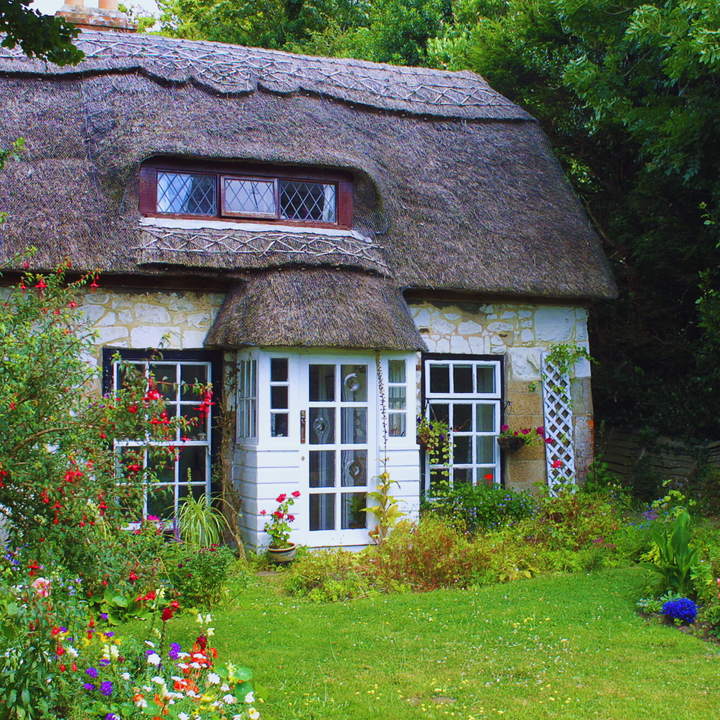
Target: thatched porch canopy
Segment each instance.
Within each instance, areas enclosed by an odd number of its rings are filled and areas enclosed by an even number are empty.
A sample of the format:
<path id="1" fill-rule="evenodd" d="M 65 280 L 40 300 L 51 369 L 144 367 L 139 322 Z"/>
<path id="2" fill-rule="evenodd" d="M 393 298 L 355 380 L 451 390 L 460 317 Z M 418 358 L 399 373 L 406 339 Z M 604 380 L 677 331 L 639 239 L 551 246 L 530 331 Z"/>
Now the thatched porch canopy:
<path id="1" fill-rule="evenodd" d="M 229 348 L 250 346 L 281 347 L 303 347 L 415 351 L 424 349 L 424 344 L 412 320 L 400 291 L 387 279 L 359 272 L 321 268 L 306 269 L 285 269 L 254 274 L 242 285 L 229 293 L 207 338 L 206 345 Z"/>

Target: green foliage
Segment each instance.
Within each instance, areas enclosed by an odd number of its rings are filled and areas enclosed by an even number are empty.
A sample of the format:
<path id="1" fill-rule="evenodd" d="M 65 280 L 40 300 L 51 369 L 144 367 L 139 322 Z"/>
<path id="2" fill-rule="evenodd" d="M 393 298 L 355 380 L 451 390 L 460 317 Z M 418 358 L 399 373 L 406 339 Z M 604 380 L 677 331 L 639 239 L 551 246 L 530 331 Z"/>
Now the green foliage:
<path id="1" fill-rule="evenodd" d="M 418 442 L 424 447 L 427 454 L 430 465 L 449 467 L 451 450 L 450 445 L 450 428 L 448 423 L 434 418 L 429 419 L 424 416 L 417 417 L 417 434 Z"/>
<path id="2" fill-rule="evenodd" d="M 178 520 L 180 527 L 180 534 L 183 541 L 191 545 L 206 547 L 219 544 L 222 538 L 222 533 L 226 523 L 225 519 L 221 512 L 208 503 L 207 495 L 203 494 L 196 498 L 192 495 L 188 495 L 183 501 L 179 509 Z"/>
<path id="3" fill-rule="evenodd" d="M 657 559 L 653 562 L 645 562 L 640 565 L 661 575 L 665 589 L 675 592 L 682 596 L 686 596 L 693 591 L 693 579 L 692 574 L 697 571 L 700 561 L 699 551 L 690 547 L 691 537 L 690 528 L 691 518 L 687 511 L 683 510 L 675 519 L 671 529 L 653 530 L 652 535 L 657 551 Z"/>
<path id="4" fill-rule="evenodd" d="M 38 10 L 31 8 L 32 0 L 0 0 L 0 33 L 5 33 L 1 45 L 11 49 L 18 45 L 27 56 L 45 60 L 60 65 L 77 64 L 84 58 L 84 54 L 71 43 L 81 32 L 71 23 L 63 19 L 43 14 Z"/>
<path id="5" fill-rule="evenodd" d="M 391 480 L 389 473 L 386 471 L 378 475 L 376 489 L 367 493 L 367 499 L 376 501 L 377 505 L 364 508 L 364 511 L 373 514 L 377 521 L 376 529 L 370 533 L 374 540 L 379 543 L 383 542 L 391 531 L 406 514 L 399 509 L 399 504 L 395 497 L 390 494 L 392 485 L 397 483 Z"/>
<path id="6" fill-rule="evenodd" d="M 518 520 L 528 518 L 533 512 L 537 504 L 536 499 L 530 493 L 480 485 L 456 484 L 451 488 L 448 483 L 439 483 L 431 499 L 426 499 L 422 510 L 456 523 L 472 532 L 482 529 L 496 528 Z"/>
<path id="7" fill-rule="evenodd" d="M 184 607 L 197 607 L 210 608 L 221 601 L 229 577 L 229 573 L 236 560 L 234 553 L 226 546 L 199 547 L 170 544 L 167 547 L 166 562 L 169 578 L 173 588 L 179 593 Z"/>

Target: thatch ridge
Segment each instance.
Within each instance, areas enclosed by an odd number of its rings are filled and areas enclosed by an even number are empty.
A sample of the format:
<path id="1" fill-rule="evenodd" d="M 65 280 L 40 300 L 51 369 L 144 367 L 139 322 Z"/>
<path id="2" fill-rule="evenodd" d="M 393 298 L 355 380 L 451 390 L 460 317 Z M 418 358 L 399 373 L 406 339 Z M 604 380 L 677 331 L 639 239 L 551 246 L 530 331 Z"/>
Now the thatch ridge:
<path id="1" fill-rule="evenodd" d="M 365 273 L 323 268 L 293 268 L 253 274 L 247 282 L 229 293 L 206 339 L 206 347 L 237 348 L 251 346 L 402 350 L 410 351 L 426 349 L 409 313 L 408 308 L 399 290 L 392 281 Z"/>
<path id="2" fill-rule="evenodd" d="M 71 76 L 81 74 L 141 71 L 151 77 L 175 83 L 194 83 L 222 94 L 248 94 L 260 89 L 284 95 L 303 92 L 385 110 L 470 119 L 531 119 L 527 113 L 495 91 L 480 76 L 468 71 L 454 72 L 424 68 L 402 67 L 344 58 L 327 58 L 201 41 L 191 41 L 139 34 L 85 31 L 75 43 L 87 56 L 78 66 L 60 67 L 29 59 L 18 48 L 11 50 L 0 47 L 0 72 Z"/>

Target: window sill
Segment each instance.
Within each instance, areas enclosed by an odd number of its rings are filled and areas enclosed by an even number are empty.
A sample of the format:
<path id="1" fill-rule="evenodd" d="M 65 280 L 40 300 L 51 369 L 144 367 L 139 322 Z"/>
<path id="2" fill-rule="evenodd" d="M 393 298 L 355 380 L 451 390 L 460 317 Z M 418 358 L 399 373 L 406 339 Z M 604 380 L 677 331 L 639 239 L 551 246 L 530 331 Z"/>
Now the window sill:
<path id="1" fill-rule="evenodd" d="M 257 221 L 220 220 L 199 218 L 195 219 L 163 216 L 145 216 L 140 219 L 141 226 L 166 228 L 171 229 L 218 229 L 239 230 L 251 232 L 279 232 L 301 234 L 323 235 L 333 237 L 349 237 L 367 242 L 371 242 L 370 238 L 352 229 L 322 224 L 313 225 L 303 224 L 286 224 Z"/>

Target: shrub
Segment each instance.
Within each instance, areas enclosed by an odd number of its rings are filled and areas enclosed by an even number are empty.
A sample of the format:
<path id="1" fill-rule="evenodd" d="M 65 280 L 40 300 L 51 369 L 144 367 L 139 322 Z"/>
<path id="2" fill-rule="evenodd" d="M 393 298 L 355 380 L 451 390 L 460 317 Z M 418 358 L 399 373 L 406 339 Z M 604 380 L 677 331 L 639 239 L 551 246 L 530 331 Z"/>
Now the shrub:
<path id="1" fill-rule="evenodd" d="M 213 545 L 208 548 L 199 548 L 192 546 L 171 543 L 167 545 L 166 560 L 170 583 L 180 595 L 184 606 L 210 607 L 220 601 L 227 582 L 230 569 L 236 560 L 234 553 L 226 546 Z"/>
<path id="2" fill-rule="evenodd" d="M 425 514 L 431 513 L 459 524 L 472 532 L 499 527 L 510 522 L 521 520 L 531 516 L 537 505 L 536 499 L 530 493 L 480 485 L 458 484 L 451 488 L 444 483 L 433 499 L 427 501 L 424 506 Z"/>
<path id="3" fill-rule="evenodd" d="M 365 553 L 359 554 L 340 549 L 307 553 L 299 556 L 287 571 L 284 586 L 291 595 L 306 596 L 315 602 L 329 602 L 342 601 L 365 596 L 375 591 L 370 578 L 370 568 L 367 564 Z"/>

